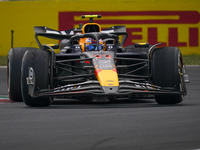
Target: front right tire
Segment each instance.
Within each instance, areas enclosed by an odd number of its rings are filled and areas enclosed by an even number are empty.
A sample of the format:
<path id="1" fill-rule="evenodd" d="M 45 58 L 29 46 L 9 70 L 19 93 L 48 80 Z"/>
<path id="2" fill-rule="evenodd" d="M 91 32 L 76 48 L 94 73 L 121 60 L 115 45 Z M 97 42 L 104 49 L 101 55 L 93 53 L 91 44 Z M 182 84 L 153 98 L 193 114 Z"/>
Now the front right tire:
<path id="1" fill-rule="evenodd" d="M 51 58 L 50 56 L 50 52 L 45 50 L 41 50 L 36 48 L 35 49 L 27 50 L 24 55 L 22 60 L 21 75 L 21 88 L 23 101 L 24 101 L 26 105 L 34 107 L 45 106 L 49 106 L 51 103 L 52 102 L 50 97 L 39 97 L 35 98 L 30 96 L 28 91 L 27 78 L 29 75 L 29 68 L 32 67 L 35 73 L 35 87 L 34 92 L 38 91 L 38 89 L 48 89 L 50 86 L 50 74 L 49 76 L 50 70 L 49 72 Z"/>
<path id="2" fill-rule="evenodd" d="M 17 102 L 22 101 L 21 88 L 21 65 L 23 56 L 26 51 L 31 49 L 35 49 L 36 48 L 28 47 L 18 47 L 16 48 L 11 48 L 8 53 L 7 62 L 7 85 L 8 93 L 10 100 Z"/>

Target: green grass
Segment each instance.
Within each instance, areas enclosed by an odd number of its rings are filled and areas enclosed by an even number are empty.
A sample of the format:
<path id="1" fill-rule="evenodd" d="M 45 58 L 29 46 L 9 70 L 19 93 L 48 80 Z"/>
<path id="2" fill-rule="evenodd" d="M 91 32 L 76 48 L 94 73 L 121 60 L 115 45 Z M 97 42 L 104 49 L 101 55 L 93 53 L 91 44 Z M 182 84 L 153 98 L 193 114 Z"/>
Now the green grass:
<path id="1" fill-rule="evenodd" d="M 200 65 L 200 55 L 183 55 L 183 61 L 185 65 Z M 0 56 L 0 66 L 6 66 L 7 64 L 7 56 Z"/>
<path id="2" fill-rule="evenodd" d="M 7 56 L 0 56 L 0 66 L 6 66 L 7 64 Z"/>
<path id="3" fill-rule="evenodd" d="M 183 55 L 183 63 L 186 65 L 200 65 L 200 55 Z"/>

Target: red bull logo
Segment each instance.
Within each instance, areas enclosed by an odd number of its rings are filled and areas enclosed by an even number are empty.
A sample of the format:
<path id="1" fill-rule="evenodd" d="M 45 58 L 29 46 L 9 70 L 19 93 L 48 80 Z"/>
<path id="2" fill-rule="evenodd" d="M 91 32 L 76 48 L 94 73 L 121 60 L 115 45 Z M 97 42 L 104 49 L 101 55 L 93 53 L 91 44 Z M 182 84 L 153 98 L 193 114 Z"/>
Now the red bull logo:
<path id="1" fill-rule="evenodd" d="M 71 28 L 78 27 L 79 23 L 84 23 L 82 24 L 88 23 L 88 19 L 82 20 L 80 16 L 84 14 L 101 14 L 103 18 L 99 19 L 95 19 L 94 21 L 101 25 L 102 29 L 105 29 L 117 25 L 125 25 L 127 29 L 129 35 L 125 45 L 130 45 L 136 42 L 148 42 L 151 44 L 162 43 L 161 47 L 162 46 L 166 46 L 189 47 L 199 47 L 199 31 L 200 15 L 198 11 L 125 11 L 121 12 L 59 12 L 59 30 L 65 30 Z"/>

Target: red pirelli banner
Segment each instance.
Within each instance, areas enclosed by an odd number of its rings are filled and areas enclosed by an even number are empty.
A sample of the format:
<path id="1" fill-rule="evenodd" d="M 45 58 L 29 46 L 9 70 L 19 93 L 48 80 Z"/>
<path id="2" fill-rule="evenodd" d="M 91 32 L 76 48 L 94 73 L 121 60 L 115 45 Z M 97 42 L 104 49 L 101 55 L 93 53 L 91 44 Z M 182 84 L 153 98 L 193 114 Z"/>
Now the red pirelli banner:
<path id="1" fill-rule="evenodd" d="M 78 27 L 80 22 L 84 24 L 88 22 L 88 19 L 81 19 L 81 15 L 96 14 L 102 15 L 102 18 L 93 20 L 98 23 L 103 27 L 101 28 L 105 29 L 117 25 L 122 25 L 126 26 L 128 34 L 129 35 L 125 45 L 130 45 L 136 42 L 148 42 L 151 44 L 162 43 L 161 47 L 162 46 L 175 46 L 184 48 L 189 47 L 193 48 L 196 47 L 196 48 L 200 46 L 199 41 L 199 31 L 200 15 L 198 11 L 121 11 L 113 12 L 102 12 L 59 12 L 59 30 L 66 30 L 70 28 Z"/>
<path id="2" fill-rule="evenodd" d="M 33 26 L 45 26 L 52 29 L 59 30 L 66 30 L 72 28 L 78 28 L 80 23 L 84 24 L 88 22 L 88 19 L 81 19 L 81 15 L 97 14 L 102 16 L 102 18 L 94 18 L 94 22 L 99 23 L 104 30 L 113 26 L 126 26 L 128 37 L 124 46 L 139 42 L 148 42 L 152 45 L 156 43 L 162 43 L 162 46 L 175 46 L 179 47 L 183 55 L 200 54 L 200 0 L 169 0 L 144 0 L 105 0 L 101 1 L 95 0 L 72 0 L 68 1 L 18 1 L 10 2 L 2 1 L 0 5 L 0 18 L 3 18 L 3 22 L 0 29 L 1 36 L 0 45 L 0 55 L 6 56 L 11 46 L 11 31 L 13 31 L 13 47 L 38 47 L 37 43 L 35 40 Z M 41 38 L 42 43 L 59 43 L 59 41 L 53 40 L 46 38 Z M 16 22 L 14 24 L 10 22 Z"/>

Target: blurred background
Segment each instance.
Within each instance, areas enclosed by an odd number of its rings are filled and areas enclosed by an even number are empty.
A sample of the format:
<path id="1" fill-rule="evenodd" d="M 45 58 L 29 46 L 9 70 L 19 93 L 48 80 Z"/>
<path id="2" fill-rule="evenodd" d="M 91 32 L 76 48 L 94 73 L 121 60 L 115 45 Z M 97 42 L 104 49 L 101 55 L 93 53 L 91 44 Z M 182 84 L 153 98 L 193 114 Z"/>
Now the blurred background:
<path id="1" fill-rule="evenodd" d="M 79 23 L 85 23 L 89 20 L 82 20 L 80 16 L 87 14 L 102 14 L 102 19 L 95 19 L 95 22 L 99 23 L 104 29 L 117 25 L 124 25 L 127 27 L 127 31 L 129 35 L 127 40 L 124 46 L 130 45 L 136 42 L 148 42 L 151 44 L 162 43 L 162 46 L 175 46 L 179 48 L 184 56 L 186 64 L 200 64 L 200 43 L 200 0 L 100 0 L 51 0 L 45 1 L 41 0 L 33 1 L 28 0 L 26 1 L 0 0 L 0 16 L 1 20 L 0 27 L 0 59 L 0 65 L 5 64 L 6 62 L 6 56 L 11 47 L 38 47 L 34 35 L 34 26 L 45 26 L 57 30 L 66 30 L 72 28 L 78 27 Z M 52 41 L 48 39 L 42 39 L 44 43 L 57 43 L 60 41 Z M 189 63 L 187 61 L 188 58 Z"/>

